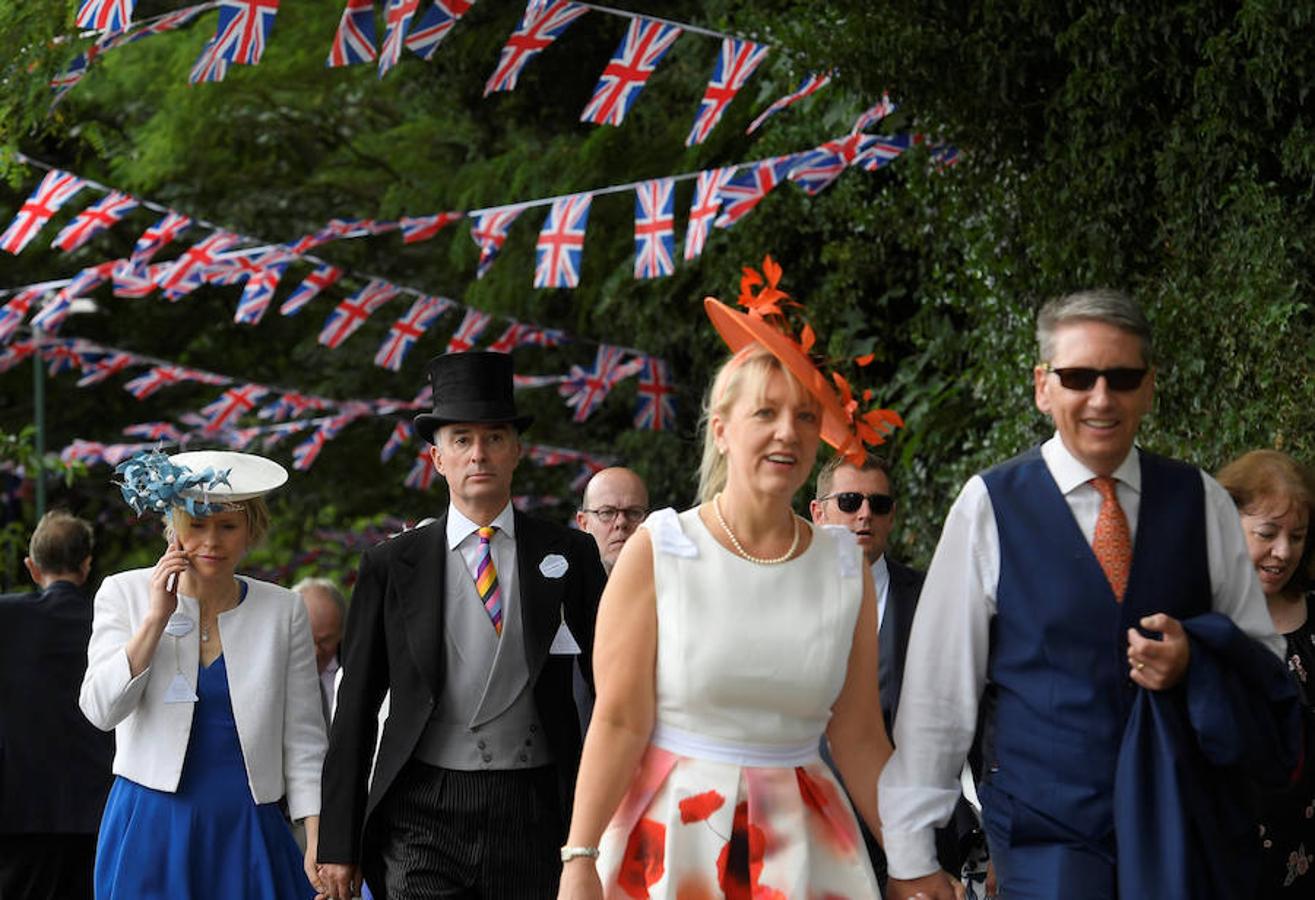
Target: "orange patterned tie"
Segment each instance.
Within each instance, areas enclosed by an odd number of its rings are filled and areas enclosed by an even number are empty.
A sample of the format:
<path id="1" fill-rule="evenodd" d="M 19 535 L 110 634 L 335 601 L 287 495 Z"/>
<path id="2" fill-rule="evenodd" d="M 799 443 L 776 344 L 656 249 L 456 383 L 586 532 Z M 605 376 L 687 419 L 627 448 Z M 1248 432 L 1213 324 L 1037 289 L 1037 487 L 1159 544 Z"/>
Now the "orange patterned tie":
<path id="1" fill-rule="evenodd" d="M 1132 545 L 1127 518 L 1118 500 L 1116 492 L 1116 480 L 1107 476 L 1099 476 L 1089 481 L 1103 497 L 1095 527 L 1092 548 L 1109 582 L 1117 601 L 1122 602 L 1127 588 L 1132 554 Z"/>

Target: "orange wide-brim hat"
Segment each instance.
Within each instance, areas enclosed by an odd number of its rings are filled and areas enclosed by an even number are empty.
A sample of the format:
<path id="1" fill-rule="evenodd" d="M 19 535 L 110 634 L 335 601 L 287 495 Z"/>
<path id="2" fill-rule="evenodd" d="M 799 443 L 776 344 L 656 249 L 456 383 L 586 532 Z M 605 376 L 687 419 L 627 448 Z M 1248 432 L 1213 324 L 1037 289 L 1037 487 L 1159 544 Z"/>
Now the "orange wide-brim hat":
<path id="1" fill-rule="evenodd" d="M 767 349 L 818 402 L 822 410 L 821 439 L 844 455 L 862 454 L 862 443 L 854 432 L 835 388 L 798 344 L 773 324 L 760 317 L 736 311 L 715 298 L 707 297 L 704 301 L 705 312 L 721 338 L 736 355 L 755 345 Z"/>

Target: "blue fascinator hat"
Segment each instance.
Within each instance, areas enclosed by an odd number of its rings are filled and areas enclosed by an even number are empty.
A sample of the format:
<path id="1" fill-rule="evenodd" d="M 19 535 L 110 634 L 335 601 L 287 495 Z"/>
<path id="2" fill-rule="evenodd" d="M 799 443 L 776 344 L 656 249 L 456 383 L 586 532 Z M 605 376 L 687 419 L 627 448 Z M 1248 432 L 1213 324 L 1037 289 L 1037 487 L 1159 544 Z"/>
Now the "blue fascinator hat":
<path id="1" fill-rule="evenodd" d="M 184 508 L 189 516 L 200 518 L 222 511 L 241 501 L 261 496 L 279 487 L 287 481 L 288 473 L 280 464 L 259 455 L 228 451 L 194 451 L 170 455 L 157 449 L 138 453 L 118 465 L 114 471 L 124 499 L 139 515 L 146 513 L 166 514 L 174 506 Z"/>

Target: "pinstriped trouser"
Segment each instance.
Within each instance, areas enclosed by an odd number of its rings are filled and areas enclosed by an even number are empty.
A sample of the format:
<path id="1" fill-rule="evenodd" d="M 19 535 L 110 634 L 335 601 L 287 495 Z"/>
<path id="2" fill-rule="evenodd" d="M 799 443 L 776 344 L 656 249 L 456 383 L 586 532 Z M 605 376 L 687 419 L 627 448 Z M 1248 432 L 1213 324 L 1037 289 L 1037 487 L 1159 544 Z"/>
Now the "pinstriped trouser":
<path id="1" fill-rule="evenodd" d="M 413 760 L 404 767 L 373 818 L 364 864 L 367 881 L 377 900 L 431 900 L 435 898 L 485 898 L 491 900 L 555 897 L 561 866 L 557 851 L 564 834 L 555 768 L 472 772 L 438 768 Z"/>

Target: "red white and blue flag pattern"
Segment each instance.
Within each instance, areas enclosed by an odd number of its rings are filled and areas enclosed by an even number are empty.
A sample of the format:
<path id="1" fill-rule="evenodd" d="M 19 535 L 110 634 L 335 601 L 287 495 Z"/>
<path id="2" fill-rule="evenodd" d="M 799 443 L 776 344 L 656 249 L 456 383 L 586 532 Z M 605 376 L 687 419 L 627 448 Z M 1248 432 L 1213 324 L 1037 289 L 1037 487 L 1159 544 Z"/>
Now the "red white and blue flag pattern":
<path id="1" fill-rule="evenodd" d="M 388 336 L 381 345 L 374 358 L 375 365 L 394 371 L 399 371 L 407 354 L 429 327 L 447 310 L 455 305 L 452 300 L 437 296 L 422 296 L 414 302 L 408 312 L 392 325 Z"/>
<path id="2" fill-rule="evenodd" d="M 424 491 L 429 490 L 433 483 L 436 473 L 428 446 L 419 451 L 414 459 L 410 470 L 405 478 L 403 483 L 406 487 Z"/>
<path id="3" fill-rule="evenodd" d="M 113 191 L 106 196 L 80 213 L 63 228 L 52 243 L 52 247 L 71 252 L 82 246 L 96 234 L 120 221 L 125 215 L 138 207 L 138 202 L 129 195 L 117 191 Z"/>
<path id="4" fill-rule="evenodd" d="M 729 228 L 742 218 L 763 200 L 769 192 L 780 183 L 790 165 L 792 157 L 779 157 L 754 164 L 728 179 L 719 190 L 718 195 L 723 210 L 714 223 L 717 228 Z"/>
<path id="5" fill-rule="evenodd" d="M 341 301 L 327 318 L 318 339 L 319 343 L 331 349 L 336 349 L 368 319 L 377 310 L 400 293 L 400 289 L 383 279 L 372 279 L 355 294 Z"/>
<path id="6" fill-rule="evenodd" d="M 663 360 L 653 357 L 645 357 L 638 375 L 636 410 L 634 421 L 635 427 L 654 431 L 669 430 L 675 427 L 675 389 L 668 364 Z"/>
<path id="7" fill-rule="evenodd" d="M 381 78 L 399 61 L 402 48 L 404 44 L 407 32 L 419 6 L 420 0 L 387 0 L 385 11 L 385 35 L 379 50 L 378 71 Z"/>
<path id="8" fill-rule="evenodd" d="M 631 20 L 625 36 L 602 73 L 593 95 L 581 115 L 581 121 L 619 126 L 658 64 L 683 31 L 678 25 L 660 21 L 637 17 Z"/>
<path id="9" fill-rule="evenodd" d="M 477 0 L 433 0 L 432 4 L 421 17 L 406 39 L 405 44 L 407 48 L 428 62 L 432 58 L 439 45 L 460 19 L 474 4 Z"/>
<path id="10" fill-rule="evenodd" d="M 662 178 L 644 182 L 636 187 L 635 222 L 635 240 L 636 248 L 634 274 L 635 279 L 650 279 L 672 275 L 675 271 L 674 214 L 674 178 Z"/>
<path id="11" fill-rule="evenodd" d="M 405 420 L 399 420 L 395 425 L 388 438 L 380 451 L 380 462 L 388 462 L 396 453 L 400 449 L 408 443 L 412 435 L 411 423 Z"/>
<path id="12" fill-rule="evenodd" d="M 510 353 L 517 348 L 523 346 L 553 347 L 568 342 L 564 332 L 554 329 L 545 329 L 540 326 L 512 321 L 500 337 L 489 345 L 487 349 L 494 352 Z"/>
<path id="13" fill-rule="evenodd" d="M 136 0 L 83 0 L 76 17 L 76 25 L 81 28 L 114 33 L 126 30 L 131 23 Z"/>
<path id="14" fill-rule="evenodd" d="M 809 96 L 829 84 L 832 78 L 832 72 L 819 72 L 806 75 L 800 86 L 794 91 L 778 99 L 752 121 L 746 130 L 746 134 L 752 133 L 770 118 L 797 102 Z"/>
<path id="15" fill-rule="evenodd" d="M 117 374 L 124 371 L 130 366 L 138 364 L 142 361 L 134 354 L 127 352 L 120 351 L 107 354 L 100 354 L 88 358 L 83 368 L 84 375 L 76 382 L 77 387 L 83 388 L 100 383 Z"/>
<path id="16" fill-rule="evenodd" d="M 565 0 L 528 0 L 526 9 L 517 28 L 509 37 L 502 48 L 497 66 L 487 82 L 484 91 L 485 97 L 494 92 L 514 90 L 521 72 L 529 61 L 553 42 L 576 20 L 588 11 L 588 7 Z"/>
<path id="17" fill-rule="evenodd" d="M 374 61 L 378 56 L 375 44 L 374 0 L 347 0 L 326 61 L 327 67 L 338 67 Z"/>
<path id="18" fill-rule="evenodd" d="M 814 150 L 799 155 L 787 175 L 808 194 L 813 197 L 829 186 L 855 162 L 867 136 L 860 133 L 853 133 L 843 138 L 829 141 Z"/>
<path id="19" fill-rule="evenodd" d="M 69 200 L 86 184 L 85 180 L 64 171 L 52 169 L 44 177 L 36 189 L 23 204 L 15 218 L 0 237 L 0 249 L 13 254 L 19 254 L 59 210 Z"/>
<path id="20" fill-rule="evenodd" d="M 467 308 L 462 321 L 451 337 L 444 353 L 457 353 L 470 351 L 474 348 L 475 344 L 492 319 L 492 315 L 472 308 Z"/>
<path id="21" fill-rule="evenodd" d="M 158 221 L 146 229 L 138 239 L 128 261 L 130 268 L 140 272 L 159 250 L 176 239 L 190 226 L 192 221 L 189 217 L 176 212 L 170 211 Z"/>
<path id="22" fill-rule="evenodd" d="M 205 420 L 202 430 L 208 434 L 213 434 L 223 429 L 230 427 L 243 415 L 253 410 L 261 397 L 268 393 L 268 388 L 261 385 L 249 383 L 245 385 L 227 390 L 216 400 L 201 409 L 199 413 Z"/>
<path id="23" fill-rule="evenodd" d="M 736 167 L 732 166 L 702 171 L 698 174 L 694 196 L 689 214 L 683 252 L 684 260 L 689 261 L 695 259 L 703 252 L 710 230 L 722 207 L 721 190 L 734 174 Z"/>
<path id="24" fill-rule="evenodd" d="M 593 194 L 583 193 L 560 198 L 554 201 L 539 236 L 536 248 L 536 268 L 533 285 L 537 288 L 575 288 L 579 283 L 585 233 Z"/>
<path id="25" fill-rule="evenodd" d="M 280 307 L 280 314 L 284 316 L 295 315 L 322 291 L 337 282 L 345 272 L 339 267 L 326 264 L 317 268 L 303 279 L 301 283 Z"/>
<path id="26" fill-rule="evenodd" d="M 685 142 L 686 147 L 702 144 L 721 119 L 732 100 L 769 53 L 770 47 L 743 39 L 725 37 L 712 76 L 707 86 L 692 128 Z"/>
<path id="27" fill-rule="evenodd" d="M 216 262 L 219 255 L 240 241 L 240 237 L 226 231 L 216 231 L 205 239 L 189 248 L 169 268 L 158 284 L 167 299 L 177 301 L 200 286 L 204 275 Z"/>
<path id="28" fill-rule="evenodd" d="M 525 207 L 503 207 L 482 212 L 472 217 L 471 236 L 480 249 L 480 256 L 477 264 L 476 277 L 481 279 L 487 273 L 505 243 L 509 228 Z"/>
<path id="29" fill-rule="evenodd" d="M 30 310 L 34 302 L 46 294 L 48 290 L 42 287 L 27 287 L 10 299 L 0 311 L 0 345 L 8 344 Z"/>
<path id="30" fill-rule="evenodd" d="M 220 58 L 233 63 L 252 65 L 259 63 L 264 52 L 281 0 L 220 0 L 219 18 L 216 33 L 213 39 L 214 51 Z"/>
<path id="31" fill-rule="evenodd" d="M 559 387 L 559 392 L 566 400 L 567 406 L 575 411 L 571 420 L 578 423 L 584 421 L 593 413 L 616 384 L 639 371 L 645 358 L 640 356 L 627 360 L 631 352 L 623 348 L 610 345 L 599 345 L 592 369 L 576 365 L 572 366 L 567 377 Z"/>
<path id="32" fill-rule="evenodd" d="M 405 244 L 416 243 L 433 238 L 443 227 L 464 217 L 464 212 L 446 212 L 427 216 L 417 217 L 404 217 L 399 220 L 399 227 Z"/>

